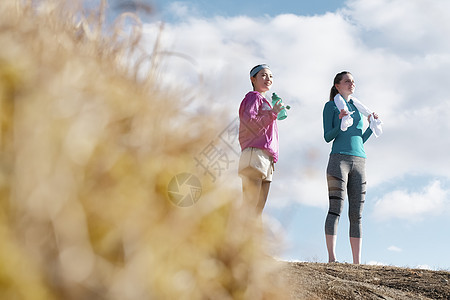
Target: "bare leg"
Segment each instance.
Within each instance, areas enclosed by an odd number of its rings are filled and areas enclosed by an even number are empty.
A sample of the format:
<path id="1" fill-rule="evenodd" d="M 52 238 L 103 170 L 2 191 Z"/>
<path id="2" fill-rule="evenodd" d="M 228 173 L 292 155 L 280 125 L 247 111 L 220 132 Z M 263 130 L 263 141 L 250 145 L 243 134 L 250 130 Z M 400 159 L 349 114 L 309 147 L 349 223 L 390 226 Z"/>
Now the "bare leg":
<path id="1" fill-rule="evenodd" d="M 255 179 L 247 177 L 242 177 L 243 192 L 243 196 L 244 204 L 249 206 L 250 207 L 257 207 L 260 197 L 262 184 L 262 180 L 260 179 Z"/>
<path id="2" fill-rule="evenodd" d="M 362 238 L 360 238 L 350 237 L 350 242 L 352 251 L 353 259 L 353 263 L 356 264 L 360 264 L 361 256 L 361 250 L 362 242 Z"/>
<path id="3" fill-rule="evenodd" d="M 335 250 L 336 246 L 337 235 L 330 235 L 326 234 L 326 242 L 329 260 L 329 262 L 335 262 L 336 260 Z"/>
<path id="4" fill-rule="evenodd" d="M 263 181 L 261 185 L 261 186 L 258 203 L 256 207 L 257 213 L 259 215 L 261 215 L 268 197 L 269 190 L 271 181 Z"/>

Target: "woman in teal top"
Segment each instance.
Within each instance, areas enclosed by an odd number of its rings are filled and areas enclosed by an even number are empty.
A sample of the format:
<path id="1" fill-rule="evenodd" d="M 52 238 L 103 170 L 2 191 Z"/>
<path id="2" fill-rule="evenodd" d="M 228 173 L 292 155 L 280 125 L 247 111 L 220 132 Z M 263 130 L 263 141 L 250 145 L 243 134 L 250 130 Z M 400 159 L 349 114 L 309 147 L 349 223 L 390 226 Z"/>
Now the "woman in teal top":
<path id="1" fill-rule="evenodd" d="M 323 116 L 324 139 L 327 143 L 333 141 L 332 148 L 327 168 L 327 177 L 329 200 L 329 208 L 325 223 L 325 233 L 329 262 L 336 262 L 335 252 L 337 227 L 344 203 L 346 192 L 349 200 L 350 240 L 354 263 L 359 265 L 361 257 L 361 221 L 363 206 L 365 200 L 366 188 L 365 162 L 366 156 L 364 149 L 364 144 L 373 132 L 369 127 L 363 133 L 363 119 L 362 115 L 355 106 L 350 98 L 354 91 L 355 85 L 351 72 L 344 71 L 336 75 L 330 93 L 330 100 L 324 105 Z M 353 125 L 343 132 L 340 127 L 341 120 L 347 113 L 343 110 L 339 111 L 333 100 L 338 93 L 345 99 L 349 111 L 353 113 Z M 374 119 L 379 117 L 374 113 Z"/>

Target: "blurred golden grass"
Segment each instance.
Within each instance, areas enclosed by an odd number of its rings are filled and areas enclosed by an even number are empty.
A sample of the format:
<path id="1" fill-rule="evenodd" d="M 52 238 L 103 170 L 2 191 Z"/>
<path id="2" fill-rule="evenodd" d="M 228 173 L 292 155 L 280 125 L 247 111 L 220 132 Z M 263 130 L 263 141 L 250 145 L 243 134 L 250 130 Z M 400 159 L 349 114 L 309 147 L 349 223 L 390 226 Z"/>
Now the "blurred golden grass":
<path id="1" fill-rule="evenodd" d="M 206 145 L 226 123 L 219 123 L 215 114 L 197 116 L 184 110 L 186 104 L 181 91 L 161 91 L 158 87 L 154 57 L 141 49 L 139 20 L 131 14 L 122 15 L 110 28 L 104 22 L 105 0 L 97 11 L 85 12 L 81 3 L 48 0 L 36 1 L 7 0 L 0 3 L 0 204 L 0 299 L 283 299 L 282 283 L 277 276 L 278 265 L 264 253 L 264 238 L 258 225 L 244 206 L 238 205 L 239 189 L 214 184 L 202 177 L 203 190 L 201 198 L 195 205 L 185 208 L 175 207 L 167 198 L 167 184 L 174 175 L 194 168 L 193 157 L 201 145 Z M 128 18 L 135 26 L 124 29 L 123 18 Z M 150 70 L 143 69 L 144 61 L 150 62 Z"/>

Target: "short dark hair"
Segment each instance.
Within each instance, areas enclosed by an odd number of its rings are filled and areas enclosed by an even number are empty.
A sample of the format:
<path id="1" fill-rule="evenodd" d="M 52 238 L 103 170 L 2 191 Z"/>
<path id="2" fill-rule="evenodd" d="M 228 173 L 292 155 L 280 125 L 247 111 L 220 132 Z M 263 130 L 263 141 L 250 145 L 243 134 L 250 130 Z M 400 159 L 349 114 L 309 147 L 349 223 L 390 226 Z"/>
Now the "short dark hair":
<path id="1" fill-rule="evenodd" d="M 256 76 L 259 72 L 260 70 L 265 69 L 270 69 L 270 67 L 266 64 L 261 64 L 257 65 L 250 70 L 250 77 L 256 77 Z"/>
<path id="2" fill-rule="evenodd" d="M 258 71 L 265 69 L 269 69 L 270 71 L 270 67 L 266 64 L 261 64 L 254 66 L 250 71 L 250 77 L 256 77 L 256 75 L 260 72 Z M 253 89 L 254 87 L 253 82 L 251 82 Z"/>

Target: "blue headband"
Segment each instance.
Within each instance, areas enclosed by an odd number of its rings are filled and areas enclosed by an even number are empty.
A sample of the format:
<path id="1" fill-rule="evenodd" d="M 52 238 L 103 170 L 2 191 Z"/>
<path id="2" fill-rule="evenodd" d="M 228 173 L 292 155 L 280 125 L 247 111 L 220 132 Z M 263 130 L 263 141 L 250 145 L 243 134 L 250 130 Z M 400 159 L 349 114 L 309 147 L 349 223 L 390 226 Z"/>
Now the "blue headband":
<path id="1" fill-rule="evenodd" d="M 250 77 L 254 77 L 260 70 L 264 69 L 268 69 L 270 70 L 269 66 L 265 64 L 261 64 L 263 65 L 260 65 L 251 70 L 250 75 Z"/>

